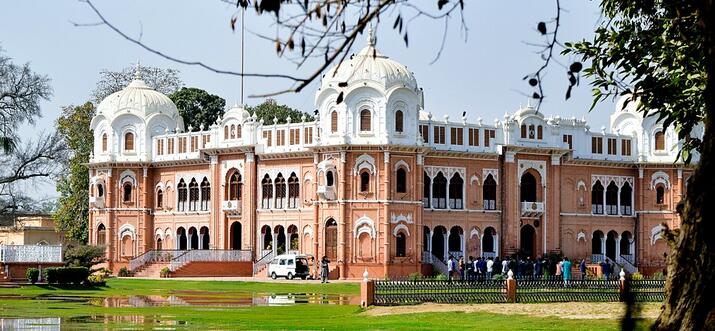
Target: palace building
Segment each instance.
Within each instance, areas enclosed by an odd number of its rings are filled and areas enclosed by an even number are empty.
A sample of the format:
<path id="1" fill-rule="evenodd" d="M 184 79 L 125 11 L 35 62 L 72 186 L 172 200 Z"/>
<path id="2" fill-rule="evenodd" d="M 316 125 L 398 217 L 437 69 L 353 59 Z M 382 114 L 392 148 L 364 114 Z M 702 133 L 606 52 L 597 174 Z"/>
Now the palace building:
<path id="1" fill-rule="evenodd" d="M 635 112 L 635 102 L 623 107 L 623 99 L 610 116 L 610 127 L 594 131 L 583 119 L 547 115 L 528 105 L 491 122 L 469 113 L 459 119 L 436 115 L 423 108 L 424 93 L 407 67 L 378 52 L 370 36 L 365 48 L 325 74 L 315 95 L 316 121 L 285 122 L 259 120 L 240 106 L 234 106 L 215 122 L 187 129 L 172 100 L 148 87 L 138 75 L 127 87 L 102 100 L 90 125 L 95 138 L 90 164 L 90 243 L 106 245 L 110 269 L 151 263 L 157 251 L 198 251 L 181 262 L 247 260 L 254 264 L 253 273 L 265 273 L 260 266 L 280 252 L 293 251 L 331 259 L 332 277 L 359 278 L 366 269 L 374 277 L 405 275 L 442 267 L 447 256 L 539 256 L 553 252 L 597 262 L 609 257 L 628 271 L 651 272 L 662 268 L 667 245 L 660 235 L 664 227 L 678 228 L 680 220 L 674 209 L 683 196 L 692 167 L 676 161 L 680 141 L 672 127 L 664 131 L 655 117 Z"/>

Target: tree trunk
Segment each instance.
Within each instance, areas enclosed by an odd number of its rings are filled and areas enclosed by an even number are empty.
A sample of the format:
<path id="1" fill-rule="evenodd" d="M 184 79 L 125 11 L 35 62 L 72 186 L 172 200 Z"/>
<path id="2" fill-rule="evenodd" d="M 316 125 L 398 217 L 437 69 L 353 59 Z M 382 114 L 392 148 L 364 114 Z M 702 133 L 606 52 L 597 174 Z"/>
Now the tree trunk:
<path id="1" fill-rule="evenodd" d="M 667 233 L 668 241 L 673 250 L 668 259 L 665 299 L 663 310 L 652 328 L 656 330 L 696 330 L 715 329 L 715 117 L 715 51 L 713 44 L 715 26 L 713 16 L 713 0 L 698 0 L 700 21 L 705 30 L 706 70 L 708 75 L 705 94 L 705 117 L 704 122 L 705 130 L 699 164 L 688 183 L 687 193 L 681 212 L 682 224 L 679 230 Z"/>

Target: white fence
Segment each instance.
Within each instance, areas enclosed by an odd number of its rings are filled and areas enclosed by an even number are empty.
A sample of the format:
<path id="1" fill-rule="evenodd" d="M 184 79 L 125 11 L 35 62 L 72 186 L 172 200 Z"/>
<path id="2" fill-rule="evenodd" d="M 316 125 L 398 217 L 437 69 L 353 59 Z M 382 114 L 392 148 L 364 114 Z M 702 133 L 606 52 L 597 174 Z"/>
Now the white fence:
<path id="1" fill-rule="evenodd" d="M 0 262 L 5 263 L 63 263 L 62 247 L 61 245 L 0 245 Z"/>

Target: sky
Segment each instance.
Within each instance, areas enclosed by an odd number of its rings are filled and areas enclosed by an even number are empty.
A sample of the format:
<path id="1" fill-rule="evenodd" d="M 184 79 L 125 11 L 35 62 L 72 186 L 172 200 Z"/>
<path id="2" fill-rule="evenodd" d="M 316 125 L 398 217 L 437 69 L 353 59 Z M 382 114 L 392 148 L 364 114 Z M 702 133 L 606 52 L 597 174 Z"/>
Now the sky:
<path id="1" fill-rule="evenodd" d="M 464 17 L 468 31 L 466 40 L 460 31 L 458 16 L 450 21 L 445 47 L 437 61 L 431 65 L 442 40 L 443 24 L 427 18 L 417 18 L 408 27 L 410 44 L 406 47 L 401 36 L 392 30 L 393 19 L 386 19 L 376 28 L 377 46 L 381 53 L 407 66 L 414 74 L 425 95 L 425 109 L 440 118 L 445 114 L 456 120 L 466 110 L 469 122 L 476 122 L 478 118 L 491 122 L 526 105 L 532 90 L 522 78 L 538 69 L 543 62 L 530 43 L 543 43 L 544 39 L 535 29 L 539 21 L 551 21 L 556 15 L 555 0 L 521 0 L 485 1 L 466 0 Z M 49 76 L 54 92 L 52 99 L 42 103 L 43 118 L 34 126 L 22 129 L 22 136 L 28 138 L 40 131 L 51 131 L 62 106 L 87 102 L 102 69 L 118 71 L 139 61 L 145 65 L 176 68 L 186 87 L 197 87 L 222 97 L 231 105 L 240 99 L 240 79 L 235 76 L 220 75 L 198 67 L 179 64 L 150 53 L 129 42 L 105 26 L 76 26 L 71 23 L 94 23 L 99 20 L 87 4 L 76 0 L 39 1 L 35 0 L 14 1 L 0 0 L 0 45 L 16 64 L 29 62 L 34 71 Z M 140 37 L 144 43 L 167 54 L 188 60 L 197 60 L 218 68 L 240 71 L 240 34 L 232 31 L 229 23 L 236 7 L 218 0 L 192 1 L 111 1 L 95 0 L 94 4 L 108 20 L 132 37 Z M 567 84 L 566 69 L 554 63 L 549 68 L 544 80 L 545 98 L 540 110 L 547 115 L 585 117 L 594 131 L 606 126 L 615 106 L 612 102 L 601 103 L 588 113 L 592 100 L 590 88 L 584 79 L 568 101 L 564 97 Z M 317 61 L 298 69 L 289 60 L 277 57 L 273 43 L 246 33 L 245 72 L 282 73 L 305 78 L 317 68 Z M 563 3 L 559 39 L 563 41 L 591 39 L 599 18 L 598 1 L 571 0 Z M 314 98 L 319 81 L 315 81 L 301 92 L 285 94 L 274 97 L 279 102 L 309 113 L 315 109 Z M 277 79 L 246 78 L 245 95 L 269 93 L 289 87 L 289 82 Z M 268 33 L 274 31 L 272 15 L 256 16 L 253 11 L 247 11 L 245 24 L 247 29 Z M 52 184 L 37 184 L 39 194 L 55 196 Z M 360 36 L 352 50 L 357 53 L 365 44 L 366 36 Z M 436 5 L 434 0 L 414 0 L 425 9 Z M 555 59 L 564 65 L 578 59 L 559 55 Z M 259 104 L 264 99 L 246 98 L 246 104 Z"/>

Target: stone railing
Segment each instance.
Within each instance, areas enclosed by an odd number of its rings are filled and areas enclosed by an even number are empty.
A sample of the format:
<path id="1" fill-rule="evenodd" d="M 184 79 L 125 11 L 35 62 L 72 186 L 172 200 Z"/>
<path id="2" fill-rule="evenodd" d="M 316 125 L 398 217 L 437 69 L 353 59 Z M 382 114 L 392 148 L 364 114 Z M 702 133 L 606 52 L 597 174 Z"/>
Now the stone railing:
<path id="1" fill-rule="evenodd" d="M 591 257 L 591 263 L 599 263 L 605 261 L 605 255 L 603 254 L 592 254 Z"/>
<path id="2" fill-rule="evenodd" d="M 521 212 L 522 216 L 538 216 L 543 214 L 544 212 L 544 203 L 542 202 L 526 202 L 526 201 L 521 203 Z"/>
<path id="3" fill-rule="evenodd" d="M 0 245 L 0 262 L 5 263 L 63 263 L 62 245 Z"/>
<path id="4" fill-rule="evenodd" d="M 159 262 L 169 262 L 177 257 L 187 253 L 189 250 L 150 250 L 141 255 L 134 258 L 129 261 L 129 269 L 134 272 L 145 265 L 154 263 Z"/>
<path id="5" fill-rule="evenodd" d="M 258 271 L 264 266 L 272 261 L 275 255 L 274 255 L 273 251 L 269 251 L 268 253 L 263 252 L 266 253 L 259 260 L 254 263 L 253 268 L 253 275 L 255 276 Z"/>
<path id="6" fill-rule="evenodd" d="M 191 250 L 178 256 L 171 260 L 169 268 L 172 272 L 191 262 L 251 262 L 253 257 L 252 251 L 248 250 Z"/>

